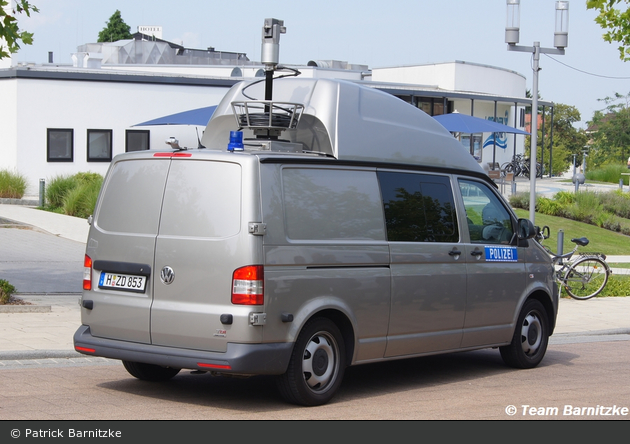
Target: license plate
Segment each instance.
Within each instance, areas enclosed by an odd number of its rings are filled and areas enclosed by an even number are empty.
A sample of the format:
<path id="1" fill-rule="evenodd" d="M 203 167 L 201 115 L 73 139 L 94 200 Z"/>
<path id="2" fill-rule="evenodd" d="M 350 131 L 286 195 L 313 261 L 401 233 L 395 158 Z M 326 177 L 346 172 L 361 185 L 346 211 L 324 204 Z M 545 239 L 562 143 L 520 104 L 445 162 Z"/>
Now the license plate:
<path id="1" fill-rule="evenodd" d="M 146 276 L 138 276 L 115 273 L 101 272 L 98 287 L 105 289 L 113 289 L 125 291 L 140 292 L 145 292 Z"/>

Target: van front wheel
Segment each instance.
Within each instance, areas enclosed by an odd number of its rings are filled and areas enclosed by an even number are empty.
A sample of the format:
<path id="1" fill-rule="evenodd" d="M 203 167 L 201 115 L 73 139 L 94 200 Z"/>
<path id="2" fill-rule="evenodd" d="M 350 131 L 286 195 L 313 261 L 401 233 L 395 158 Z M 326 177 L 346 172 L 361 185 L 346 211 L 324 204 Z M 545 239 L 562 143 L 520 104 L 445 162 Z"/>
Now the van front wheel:
<path id="1" fill-rule="evenodd" d="M 157 365 L 127 361 L 122 361 L 125 368 L 131 375 L 141 380 L 157 382 L 158 381 L 165 381 L 171 379 L 180 372 L 180 369 L 166 367 L 162 367 Z"/>
<path id="2" fill-rule="evenodd" d="M 548 320 L 546 311 L 541 302 L 532 299 L 527 301 L 520 312 L 515 331 L 511 343 L 506 346 L 500 347 L 500 353 L 504 362 L 510 366 L 518 368 L 531 368 L 535 367 L 542 361 L 547 349 L 549 334 Z"/>
<path id="3" fill-rule="evenodd" d="M 292 353 L 287 371 L 278 378 L 278 387 L 281 394 L 286 401 L 299 405 L 310 406 L 326 404 L 334 395 L 342 381 L 345 368 L 345 348 L 342 335 L 339 329 L 331 320 L 324 318 L 315 318 L 307 323 L 299 334 Z"/>

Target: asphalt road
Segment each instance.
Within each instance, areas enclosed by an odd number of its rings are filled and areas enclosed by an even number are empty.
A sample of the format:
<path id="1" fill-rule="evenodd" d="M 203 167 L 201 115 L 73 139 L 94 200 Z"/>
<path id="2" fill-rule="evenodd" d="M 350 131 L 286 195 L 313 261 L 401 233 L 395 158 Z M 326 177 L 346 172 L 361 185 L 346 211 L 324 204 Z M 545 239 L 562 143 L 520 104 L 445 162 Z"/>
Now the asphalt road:
<path id="1" fill-rule="evenodd" d="M 8 280 L 16 289 L 18 293 L 48 294 L 55 293 L 78 293 L 82 292 L 83 261 L 85 253 L 85 244 L 80 242 L 62 238 L 24 226 L 24 229 L 14 229 L 21 226 L 10 223 L 6 220 L 0 220 L 0 279 Z"/>

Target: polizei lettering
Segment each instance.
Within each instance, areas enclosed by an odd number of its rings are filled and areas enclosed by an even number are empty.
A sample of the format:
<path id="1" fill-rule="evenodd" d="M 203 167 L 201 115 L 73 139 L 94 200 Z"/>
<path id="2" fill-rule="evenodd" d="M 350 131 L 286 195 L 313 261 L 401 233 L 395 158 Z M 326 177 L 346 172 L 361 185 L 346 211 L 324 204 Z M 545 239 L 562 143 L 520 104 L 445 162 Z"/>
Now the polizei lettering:
<path id="1" fill-rule="evenodd" d="M 490 246 L 485 246 L 485 257 L 486 261 L 505 262 L 517 262 L 518 256 L 517 249 L 514 247 Z"/>

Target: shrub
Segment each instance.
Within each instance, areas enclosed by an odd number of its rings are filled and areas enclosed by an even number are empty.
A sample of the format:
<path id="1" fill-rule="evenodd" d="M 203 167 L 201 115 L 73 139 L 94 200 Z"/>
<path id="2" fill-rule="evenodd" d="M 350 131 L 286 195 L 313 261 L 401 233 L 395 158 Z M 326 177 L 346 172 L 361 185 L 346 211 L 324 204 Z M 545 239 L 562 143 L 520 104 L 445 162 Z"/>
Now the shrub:
<path id="1" fill-rule="evenodd" d="M 17 289 L 7 281 L 0 278 L 0 305 L 4 304 L 8 304 L 11 300 L 12 295 Z"/>
<path id="2" fill-rule="evenodd" d="M 630 219 L 630 193 L 625 193 L 620 190 L 608 193 L 601 193 L 600 198 L 604 208 L 604 211 L 609 212 L 623 218 Z"/>
<path id="3" fill-rule="evenodd" d="M 55 177 L 48 181 L 48 184 L 45 191 L 46 205 L 52 209 L 59 208 L 63 208 L 63 203 L 65 198 L 69 191 L 77 186 L 77 179 L 73 176 L 61 175 Z"/>
<path id="4" fill-rule="evenodd" d="M 73 176 L 77 181 L 83 184 L 91 184 L 97 182 L 101 185 L 103 178 L 100 174 L 91 172 L 79 172 Z"/>
<path id="5" fill-rule="evenodd" d="M 86 218 L 93 213 L 103 177 L 99 176 L 96 180 L 81 182 L 80 180 L 76 187 L 70 190 L 64 198 L 63 209 L 65 214 L 75 216 L 75 217 Z"/>
<path id="6" fill-rule="evenodd" d="M 589 192 L 579 192 L 574 195 L 574 202 L 564 207 L 564 211 L 565 217 L 586 223 L 596 225 L 597 218 L 603 211 L 603 205 L 601 204 L 597 193 Z"/>
<path id="7" fill-rule="evenodd" d="M 536 206 L 537 211 L 543 214 L 554 216 L 561 216 L 563 212 L 563 206 L 558 202 L 554 200 L 545 197 L 541 197 L 537 199 Z"/>
<path id="8" fill-rule="evenodd" d="M 586 172 L 586 179 L 600 182 L 619 183 L 619 179 L 622 177 L 621 174 L 623 172 L 628 172 L 627 165 L 612 164 L 608 164 L 600 168 Z M 627 184 L 627 179 L 624 178 L 624 184 L 628 185 Z"/>
<path id="9" fill-rule="evenodd" d="M 529 199 L 530 193 L 516 193 L 508 197 L 510 205 L 514 208 L 519 208 L 529 210 Z"/>
<path id="10" fill-rule="evenodd" d="M 24 195 L 27 184 L 26 178 L 18 173 L 9 171 L 10 170 L 0 170 L 0 198 L 6 198 L 21 199 Z"/>
<path id="11" fill-rule="evenodd" d="M 567 205 L 573 203 L 575 200 L 575 194 L 570 192 L 564 191 L 560 191 L 554 195 L 554 199 L 562 205 Z"/>
<path id="12" fill-rule="evenodd" d="M 86 218 L 93 213 L 103 179 L 101 175 L 97 173 L 87 172 L 81 172 L 71 176 L 58 176 L 52 179 L 46 190 L 46 210 L 53 212 L 69 215 L 77 217 Z"/>
<path id="13" fill-rule="evenodd" d="M 609 278 L 608 282 L 602 291 L 598 296 L 604 297 L 609 296 L 630 296 L 630 275 L 618 275 L 612 274 Z"/>

